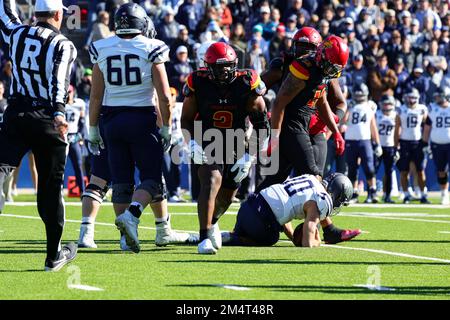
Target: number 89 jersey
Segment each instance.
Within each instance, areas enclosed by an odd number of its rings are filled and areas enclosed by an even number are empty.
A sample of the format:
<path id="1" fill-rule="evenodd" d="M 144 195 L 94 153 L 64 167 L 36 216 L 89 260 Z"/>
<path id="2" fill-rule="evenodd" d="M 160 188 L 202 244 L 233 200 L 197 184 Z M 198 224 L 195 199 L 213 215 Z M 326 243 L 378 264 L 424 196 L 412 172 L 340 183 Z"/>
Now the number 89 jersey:
<path id="1" fill-rule="evenodd" d="M 161 41 L 139 35 L 131 39 L 123 39 L 117 36 L 110 37 L 105 39 L 99 40 L 91 44 L 89 51 L 92 63 L 97 64 L 103 74 L 105 85 L 105 89 L 103 101 L 103 106 L 114 107 L 147 107 L 155 105 L 155 91 L 152 80 L 152 64 L 163 63 L 169 60 L 169 48 Z"/>
<path id="2" fill-rule="evenodd" d="M 279 223 L 283 225 L 295 219 L 305 219 L 305 216 L 303 206 L 307 201 L 315 201 L 320 213 L 320 221 L 324 220 L 327 216 L 331 215 L 333 208 L 332 199 L 323 186 L 314 175 L 304 175 L 297 177 L 286 180 L 283 184 L 276 184 L 262 190 L 260 193 L 264 198 L 271 208 Z"/>
<path id="3" fill-rule="evenodd" d="M 397 111 L 401 121 L 401 128 L 400 139 L 408 141 L 416 141 L 420 140 L 422 135 L 421 126 L 425 116 L 427 112 L 427 107 L 422 104 L 417 104 L 415 108 L 408 108 L 406 105 L 402 105 Z"/>
<path id="4" fill-rule="evenodd" d="M 438 107 L 436 106 L 431 109 L 429 116 L 427 120 L 427 124 L 431 124 L 432 128 L 430 135 L 431 142 L 438 144 L 450 144 L 450 107 L 444 108 Z"/>

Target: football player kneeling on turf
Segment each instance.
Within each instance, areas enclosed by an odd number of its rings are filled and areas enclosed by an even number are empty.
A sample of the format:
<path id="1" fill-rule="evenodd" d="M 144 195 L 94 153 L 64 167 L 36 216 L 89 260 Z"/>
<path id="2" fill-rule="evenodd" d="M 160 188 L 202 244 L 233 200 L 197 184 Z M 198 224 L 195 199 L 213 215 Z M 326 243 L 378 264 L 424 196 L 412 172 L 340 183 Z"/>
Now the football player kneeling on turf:
<path id="1" fill-rule="evenodd" d="M 222 241 L 224 245 L 249 246 L 273 246 L 278 240 L 282 230 L 296 246 L 311 247 L 320 246 L 320 241 L 318 225 L 324 219 L 339 212 L 342 205 L 348 205 L 353 193 L 353 185 L 345 175 L 338 173 L 333 173 L 321 182 L 313 175 L 304 175 L 287 180 L 280 184 L 276 184 L 262 190 L 256 194 L 252 194 L 241 206 L 238 212 L 234 232 L 222 232 Z M 294 219 L 304 220 L 304 222 L 293 231 L 290 222 Z"/>

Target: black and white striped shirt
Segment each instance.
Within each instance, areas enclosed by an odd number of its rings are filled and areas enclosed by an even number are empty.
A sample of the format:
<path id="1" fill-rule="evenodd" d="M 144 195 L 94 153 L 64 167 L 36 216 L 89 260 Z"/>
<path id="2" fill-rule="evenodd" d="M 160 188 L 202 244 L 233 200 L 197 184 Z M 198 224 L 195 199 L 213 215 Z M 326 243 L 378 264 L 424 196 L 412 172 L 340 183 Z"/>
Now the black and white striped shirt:
<path id="1" fill-rule="evenodd" d="M 4 41 L 9 45 L 9 52 L 13 67 L 13 79 L 11 83 L 10 96 L 23 96 L 35 100 L 38 104 L 51 107 L 55 111 L 63 112 L 68 93 L 68 89 L 72 65 L 77 55 L 77 51 L 72 42 L 51 25 L 40 21 L 34 26 L 23 25 L 18 16 L 15 9 L 15 0 L 0 0 L 0 26 Z"/>

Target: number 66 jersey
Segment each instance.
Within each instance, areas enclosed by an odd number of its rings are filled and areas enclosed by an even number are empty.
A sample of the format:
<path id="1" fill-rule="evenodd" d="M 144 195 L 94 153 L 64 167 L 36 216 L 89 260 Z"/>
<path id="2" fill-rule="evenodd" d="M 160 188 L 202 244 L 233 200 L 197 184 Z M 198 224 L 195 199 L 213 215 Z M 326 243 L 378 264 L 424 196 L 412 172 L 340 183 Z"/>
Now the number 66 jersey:
<path id="1" fill-rule="evenodd" d="M 289 179 L 282 183 L 273 185 L 261 191 L 260 193 L 264 198 L 271 208 L 279 223 L 283 225 L 294 219 L 305 219 L 303 207 L 304 204 L 309 201 L 315 201 L 320 213 L 320 219 L 321 221 L 330 216 L 333 209 L 333 203 L 331 197 L 326 191 L 322 184 L 318 181 L 316 177 L 312 175 L 304 175 Z"/>
<path id="2" fill-rule="evenodd" d="M 91 44 L 89 51 L 92 63 L 98 65 L 104 77 L 105 87 L 103 102 L 103 106 L 112 107 L 144 107 L 155 106 L 155 91 L 152 80 L 152 64 L 163 63 L 169 60 L 169 48 L 160 40 L 148 38 L 142 35 L 129 39 L 123 39 L 117 36 L 113 36 L 105 39 L 99 40 Z"/>

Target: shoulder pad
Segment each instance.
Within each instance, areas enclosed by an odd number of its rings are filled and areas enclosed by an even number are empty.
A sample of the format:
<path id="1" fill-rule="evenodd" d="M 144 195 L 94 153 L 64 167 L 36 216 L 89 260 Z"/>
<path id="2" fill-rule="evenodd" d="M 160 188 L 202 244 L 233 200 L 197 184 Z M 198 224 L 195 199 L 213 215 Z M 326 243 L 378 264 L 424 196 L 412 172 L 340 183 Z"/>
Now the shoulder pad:
<path id="1" fill-rule="evenodd" d="M 300 58 L 295 60 L 290 64 L 289 69 L 291 73 L 292 74 L 297 78 L 301 79 L 302 80 L 308 80 L 310 76 L 310 72 L 309 69 L 312 65 L 310 61 L 309 60 L 304 58 Z"/>
<path id="2" fill-rule="evenodd" d="M 271 62 L 270 60 L 269 69 L 271 69 L 282 70 L 283 68 L 284 63 L 284 59 L 280 57 L 276 57 L 278 58 L 274 58 Z"/>

